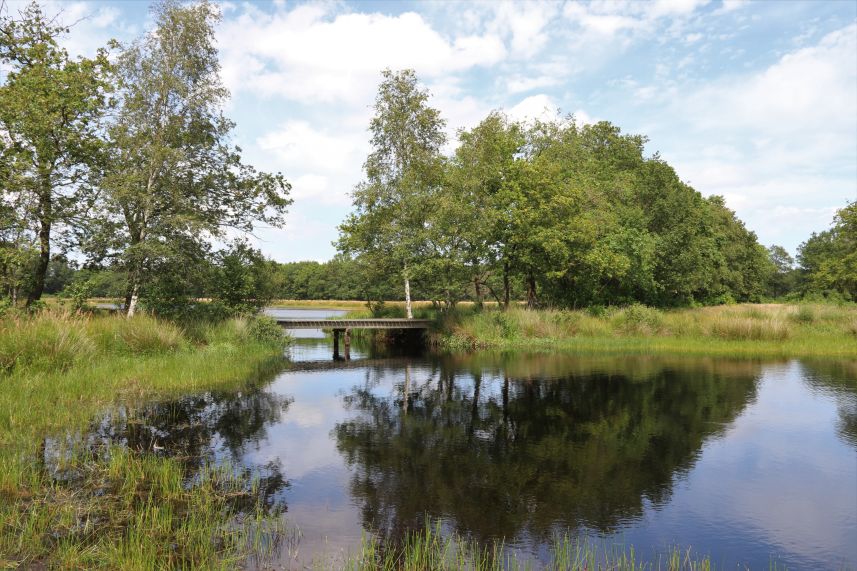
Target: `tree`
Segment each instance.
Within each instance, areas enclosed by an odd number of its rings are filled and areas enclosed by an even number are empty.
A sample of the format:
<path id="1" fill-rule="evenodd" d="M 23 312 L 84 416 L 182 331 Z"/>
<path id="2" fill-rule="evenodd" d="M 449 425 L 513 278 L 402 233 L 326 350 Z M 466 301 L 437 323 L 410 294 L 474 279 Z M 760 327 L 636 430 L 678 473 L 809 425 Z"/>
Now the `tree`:
<path id="1" fill-rule="evenodd" d="M 798 262 L 801 268 L 804 293 L 812 292 L 823 293 L 834 292 L 848 299 L 857 299 L 857 201 L 848 204 L 837 212 L 831 229 L 811 236 L 808 240 L 799 247 Z"/>
<path id="2" fill-rule="evenodd" d="M 213 300 L 222 303 L 233 312 L 256 311 L 270 302 L 276 295 L 278 287 L 272 263 L 264 258 L 259 250 L 252 248 L 246 240 L 236 240 L 226 249 L 220 251 L 215 254 L 212 281 L 208 291 Z"/>
<path id="3" fill-rule="evenodd" d="M 40 299 L 43 292 L 53 244 L 57 238 L 57 230 L 66 231 L 73 225 L 79 226 L 89 214 L 93 198 L 91 180 L 93 168 L 98 164 L 101 147 L 100 131 L 108 87 L 106 76 L 110 66 L 104 51 L 100 51 L 96 58 L 71 60 L 66 51 L 58 45 L 57 38 L 68 30 L 47 18 L 34 1 L 24 9 L 18 21 L 5 16 L 0 22 L 0 62 L 12 66 L 0 91 L 0 182 L 5 200 L 12 203 L 37 237 L 38 259 L 33 270 L 33 282 L 27 297 L 28 304 Z"/>
<path id="4" fill-rule="evenodd" d="M 794 258 L 781 246 L 773 245 L 768 248 L 769 258 L 775 270 L 772 272 L 769 284 L 770 292 L 774 297 L 779 297 L 787 294 L 794 288 Z"/>
<path id="5" fill-rule="evenodd" d="M 412 318 L 410 285 L 412 277 L 423 259 L 428 242 L 427 237 L 429 218 L 433 201 L 439 192 L 443 174 L 441 148 L 446 139 L 443 130 L 445 123 L 438 111 L 428 106 L 429 93 L 420 87 L 414 70 L 393 71 L 385 69 L 375 102 L 375 115 L 370 124 L 372 150 L 364 164 L 366 178 L 353 192 L 354 211 L 340 227 L 338 246 L 343 251 L 368 257 L 376 266 L 400 272 L 404 282 L 407 318 Z"/>
<path id="6" fill-rule="evenodd" d="M 185 253 L 210 238 L 221 237 L 228 228 L 249 232 L 257 221 L 279 227 L 290 204 L 288 184 L 281 175 L 258 172 L 241 161 L 241 149 L 230 144 L 229 137 L 234 125 L 221 111 L 229 92 L 221 84 L 213 29 L 220 16 L 214 6 L 206 2 L 187 6 L 168 0 L 155 6 L 155 30 L 123 49 L 118 61 L 118 86 L 121 103 L 110 129 L 109 174 L 102 179 L 112 217 L 89 247 L 92 252 L 118 255 L 127 271 L 126 306 L 129 317 L 134 314 L 140 294 L 154 278 L 158 267 L 180 267 Z"/>
<path id="7" fill-rule="evenodd" d="M 482 302 L 483 288 L 491 292 L 495 299 L 508 307 L 511 296 L 511 259 L 512 253 L 511 219 L 516 201 L 514 200 L 521 172 L 519 158 L 525 143 L 523 130 L 519 124 L 512 122 L 501 112 L 492 112 L 472 130 L 459 132 L 459 145 L 450 164 L 449 189 L 453 197 L 444 213 L 464 241 L 463 262 L 469 266 L 477 304 Z M 492 284 L 494 275 L 503 277 L 500 284 Z M 498 294 L 502 287 L 502 297 Z"/>

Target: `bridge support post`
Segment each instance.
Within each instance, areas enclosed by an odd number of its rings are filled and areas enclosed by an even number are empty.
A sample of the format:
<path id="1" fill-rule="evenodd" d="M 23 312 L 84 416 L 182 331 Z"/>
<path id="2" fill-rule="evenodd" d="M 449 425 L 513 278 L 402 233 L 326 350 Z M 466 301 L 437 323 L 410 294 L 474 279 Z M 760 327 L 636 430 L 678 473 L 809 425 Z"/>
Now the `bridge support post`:
<path id="1" fill-rule="evenodd" d="M 344 358 L 346 361 L 350 360 L 350 355 L 351 335 L 350 328 L 346 328 L 344 331 Z"/>
<path id="2" fill-rule="evenodd" d="M 339 349 L 339 338 L 341 330 L 339 329 L 333 329 L 333 360 L 340 360 Z"/>

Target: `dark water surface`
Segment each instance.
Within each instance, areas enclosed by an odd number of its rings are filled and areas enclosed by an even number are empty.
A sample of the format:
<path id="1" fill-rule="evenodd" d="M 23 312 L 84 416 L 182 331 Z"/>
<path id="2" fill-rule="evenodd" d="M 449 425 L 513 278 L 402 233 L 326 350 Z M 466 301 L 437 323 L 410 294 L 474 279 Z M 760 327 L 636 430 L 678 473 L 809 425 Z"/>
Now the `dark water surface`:
<path id="1" fill-rule="evenodd" d="M 138 420 L 118 429 L 127 443 L 156 436 L 169 453 L 197 459 L 229 459 L 260 475 L 266 502 L 285 508 L 284 520 L 300 529 L 301 539 L 278 563 L 286 568 L 314 561 L 336 561 L 359 544 L 364 530 L 393 537 L 424 526 L 426 516 L 442 521 L 444 528 L 481 541 L 505 538 L 505 545 L 526 557 L 543 560 L 552 536 L 568 531 L 634 547 L 645 555 L 677 544 L 711 556 L 717 567 L 767 569 L 772 560 L 791 569 L 857 568 L 857 362 L 762 362 L 701 358 L 529 354 L 381 357 L 355 346 L 351 363 L 333 363 L 328 339 L 301 339 L 291 351 L 293 364 L 259 389 L 237 395 L 203 394 L 146 410 Z"/>

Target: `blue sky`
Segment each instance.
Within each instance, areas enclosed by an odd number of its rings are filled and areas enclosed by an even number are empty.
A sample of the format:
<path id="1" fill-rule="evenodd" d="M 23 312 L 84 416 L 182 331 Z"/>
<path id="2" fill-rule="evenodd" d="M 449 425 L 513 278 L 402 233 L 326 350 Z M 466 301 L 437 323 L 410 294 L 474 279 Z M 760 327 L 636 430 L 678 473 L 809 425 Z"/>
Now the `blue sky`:
<path id="1" fill-rule="evenodd" d="M 584 121 L 609 120 L 628 132 L 648 135 L 648 153 L 660 152 L 684 180 L 706 195 L 720 193 L 765 245 L 780 244 L 792 251 L 813 232 L 827 228 L 836 209 L 857 198 L 857 2 L 702 0 L 655 1 L 478 3 L 428 2 L 222 2 L 223 22 L 217 30 L 224 81 L 233 94 L 227 112 L 239 124 L 234 139 L 244 148 L 246 161 L 262 169 L 283 172 L 293 186 L 294 203 L 285 230 L 259 229 L 257 245 L 277 261 L 331 258 L 338 225 L 350 210 L 349 192 L 361 178 L 361 166 L 369 149 L 367 128 L 381 68 L 414 68 L 433 95 L 432 103 L 446 118 L 452 143 L 457 129 L 474 127 L 491 109 L 503 109 L 519 119 L 562 111 Z M 78 21 L 65 43 L 72 53 L 88 54 L 112 37 L 127 41 L 151 26 L 147 2 L 104 2 L 47 2 L 48 12 L 62 10 L 66 22 Z"/>

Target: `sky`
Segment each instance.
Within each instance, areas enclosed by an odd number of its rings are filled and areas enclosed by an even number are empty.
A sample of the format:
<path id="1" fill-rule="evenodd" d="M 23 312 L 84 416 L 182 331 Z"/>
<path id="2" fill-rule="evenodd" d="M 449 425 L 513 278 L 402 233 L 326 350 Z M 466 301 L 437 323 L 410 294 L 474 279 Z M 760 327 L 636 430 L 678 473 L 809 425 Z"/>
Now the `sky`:
<path id="1" fill-rule="evenodd" d="M 812 232 L 827 229 L 836 210 L 857 199 L 857 1 L 684 0 L 561 2 L 432 2 L 220 2 L 223 18 L 217 34 L 223 81 L 232 94 L 226 112 L 237 124 L 233 141 L 243 148 L 245 161 L 264 171 L 282 172 L 292 185 L 293 203 L 284 229 L 260 228 L 255 233 L 255 244 L 275 261 L 326 260 L 334 256 L 337 227 L 351 210 L 350 192 L 362 177 L 362 165 L 370 149 L 368 127 L 381 70 L 412 68 L 431 93 L 430 104 L 447 120 L 448 153 L 454 149 L 458 130 L 472 128 L 492 110 L 501 109 L 516 120 L 572 113 L 582 122 L 609 120 L 625 132 L 647 135 L 646 154 L 658 153 L 675 168 L 680 178 L 705 195 L 719 194 L 765 245 L 780 244 L 793 253 Z M 111 38 L 128 41 L 152 27 L 148 2 L 50 1 L 42 3 L 48 13 L 62 12 L 61 20 L 74 26 L 64 42 L 71 54 L 90 55 Z"/>

